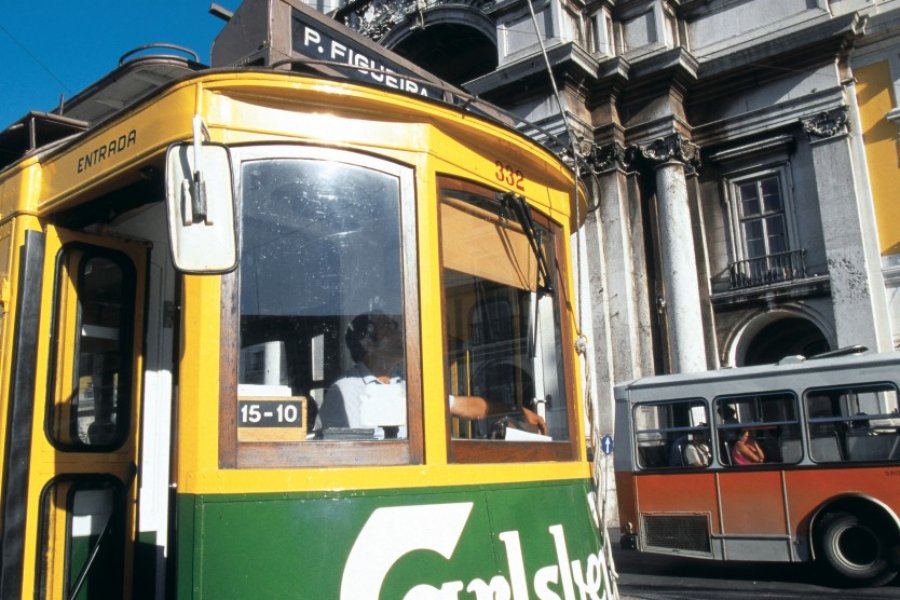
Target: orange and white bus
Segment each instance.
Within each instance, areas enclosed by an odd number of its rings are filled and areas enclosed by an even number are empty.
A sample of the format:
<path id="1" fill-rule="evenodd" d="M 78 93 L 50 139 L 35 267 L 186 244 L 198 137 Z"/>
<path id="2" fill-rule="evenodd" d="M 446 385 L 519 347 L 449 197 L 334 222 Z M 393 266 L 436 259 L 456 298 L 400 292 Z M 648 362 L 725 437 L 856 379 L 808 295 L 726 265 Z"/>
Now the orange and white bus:
<path id="1" fill-rule="evenodd" d="M 872 585 L 890 582 L 900 565 L 900 429 L 897 392 L 900 387 L 900 353 L 782 360 L 778 365 L 725 369 L 712 372 L 649 377 L 616 387 L 616 470 L 622 546 L 646 552 L 723 560 L 796 562 L 815 561 L 828 568 L 839 584 Z M 756 460 L 742 458 L 740 450 L 753 444 L 761 456 Z"/>

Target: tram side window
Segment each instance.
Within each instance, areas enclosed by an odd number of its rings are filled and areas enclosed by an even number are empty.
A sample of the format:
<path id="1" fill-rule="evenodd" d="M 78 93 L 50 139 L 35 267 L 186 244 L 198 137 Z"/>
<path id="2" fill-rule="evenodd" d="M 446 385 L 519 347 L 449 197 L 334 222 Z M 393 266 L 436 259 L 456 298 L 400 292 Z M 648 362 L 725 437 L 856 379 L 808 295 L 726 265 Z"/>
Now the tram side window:
<path id="1" fill-rule="evenodd" d="M 809 426 L 809 442 L 811 457 L 815 462 L 869 462 L 900 460 L 900 416 L 897 389 L 888 383 L 856 386 L 809 389 L 804 395 Z"/>
<path id="2" fill-rule="evenodd" d="M 441 241 L 443 290 L 451 438 L 465 440 L 565 441 L 570 439 L 570 421 L 558 302 L 559 290 L 551 291 L 558 283 L 554 232 L 547 226 L 532 222 L 533 230 L 489 190 L 446 178 L 441 182 Z M 486 414 L 464 412 L 462 408 L 471 398 Z M 517 206 L 534 218 L 523 202 Z M 539 254 L 548 272 L 543 272 Z"/>
<path id="3" fill-rule="evenodd" d="M 56 325 L 53 352 L 55 383 L 50 404 L 50 436 L 57 443 L 66 448 L 107 448 L 119 446 L 128 435 L 133 324 L 132 309 L 135 281 L 134 269 L 129 259 L 115 252 L 74 245 L 63 248 L 58 264 Z"/>
<path id="4" fill-rule="evenodd" d="M 638 404 L 634 408 L 633 416 L 638 465 L 644 469 L 706 467 L 711 463 L 710 432 L 708 410 L 704 400 L 697 398 Z"/>
<path id="5" fill-rule="evenodd" d="M 801 432 L 795 395 L 790 391 L 717 397 L 715 401 L 715 413 L 720 457 L 725 465 L 742 465 L 760 463 L 798 463 L 802 457 Z M 755 448 L 749 452 L 742 449 L 747 444 Z"/>
<path id="6" fill-rule="evenodd" d="M 398 177 L 366 167 L 325 160 L 285 159 L 246 162 L 242 174 L 242 247 L 240 267 L 240 349 L 238 361 L 238 441 L 301 441 L 326 440 L 345 442 L 407 438 L 406 342 L 403 299 L 403 268 L 401 252 L 400 186 Z"/>

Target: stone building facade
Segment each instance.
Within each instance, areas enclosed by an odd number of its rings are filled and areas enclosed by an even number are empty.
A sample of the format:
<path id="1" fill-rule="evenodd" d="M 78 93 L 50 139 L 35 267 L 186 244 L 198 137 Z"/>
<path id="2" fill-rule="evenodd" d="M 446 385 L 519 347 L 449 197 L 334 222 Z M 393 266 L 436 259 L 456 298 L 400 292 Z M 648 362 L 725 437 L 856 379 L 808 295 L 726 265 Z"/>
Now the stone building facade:
<path id="1" fill-rule="evenodd" d="M 574 135 L 582 173 L 596 200 L 582 242 L 589 284 L 584 297 L 592 316 L 591 329 L 600 399 L 609 402 L 609 385 L 643 375 L 772 362 L 787 354 L 813 354 L 859 343 L 879 352 L 894 349 L 900 340 L 897 294 L 896 200 L 890 196 L 897 169 L 898 0 L 513 0 L 358 0 L 319 8 L 428 69 L 559 136 Z M 861 96 L 857 69 L 865 70 L 867 90 L 879 85 L 886 113 Z M 875 173 L 868 128 L 884 129 Z M 872 174 L 886 181 L 873 185 Z"/>
<path id="2" fill-rule="evenodd" d="M 900 153 L 897 148 L 900 111 L 900 0 L 324 0 L 319 9 L 450 81 L 571 142 L 594 205 L 578 238 L 584 329 L 589 338 L 592 404 L 600 433 L 613 432 L 613 386 L 646 375 L 770 363 L 790 354 L 810 355 L 859 344 L 880 352 L 900 349 Z"/>

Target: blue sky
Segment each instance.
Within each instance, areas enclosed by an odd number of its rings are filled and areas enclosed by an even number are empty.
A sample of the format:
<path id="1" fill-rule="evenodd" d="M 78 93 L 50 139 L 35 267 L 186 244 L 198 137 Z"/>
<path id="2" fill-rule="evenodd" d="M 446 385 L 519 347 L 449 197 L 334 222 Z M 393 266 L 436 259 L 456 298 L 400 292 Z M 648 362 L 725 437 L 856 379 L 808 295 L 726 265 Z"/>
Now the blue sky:
<path id="1" fill-rule="evenodd" d="M 208 64 L 212 42 L 225 23 L 208 13 L 211 0 L 0 0 L 0 54 L 3 58 L 0 68 L 0 131 L 32 110 L 51 110 L 58 106 L 60 95 L 70 98 L 114 69 L 122 55 L 135 48 L 149 43 L 168 43 L 188 47 L 198 53 L 201 62 Z M 240 0 L 216 0 L 220 6 L 234 11 L 240 4 Z"/>

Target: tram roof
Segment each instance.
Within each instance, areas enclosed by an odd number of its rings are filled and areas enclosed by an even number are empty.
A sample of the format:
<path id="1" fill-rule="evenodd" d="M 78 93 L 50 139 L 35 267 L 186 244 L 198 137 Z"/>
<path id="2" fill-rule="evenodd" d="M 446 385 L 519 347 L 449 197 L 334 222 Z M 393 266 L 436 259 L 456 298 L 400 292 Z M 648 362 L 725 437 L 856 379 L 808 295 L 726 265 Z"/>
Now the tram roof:
<path id="1" fill-rule="evenodd" d="M 295 73 L 350 81 L 369 86 L 386 72 L 397 74 L 406 85 L 391 91 L 429 98 L 494 121 L 532 139 L 557 156 L 566 151 L 566 147 L 550 133 L 446 82 L 297 0 L 246 0 L 217 38 L 213 48 L 213 69 L 199 62 L 198 56 L 191 50 L 167 44 L 154 44 L 140 47 L 122 56 L 116 69 L 52 111 L 32 111 L 0 132 L 0 170 L 34 153 L 55 147 L 61 141 L 91 130 L 171 84 L 202 71 L 248 69 Z M 283 15 L 324 37 L 327 42 L 347 49 L 352 58 L 344 61 L 324 60 L 313 54 L 295 53 L 289 48 L 278 49 L 271 18 L 265 11 L 281 5 Z M 262 46 L 271 50 L 265 57 L 259 54 L 259 39 L 247 37 L 248 19 L 269 23 L 268 39 Z M 242 45 L 255 51 L 246 54 Z M 429 91 L 417 95 L 413 89 Z"/>
<path id="2" fill-rule="evenodd" d="M 142 47 L 123 55 L 117 68 L 51 112 L 31 111 L 0 133 L 0 170 L 32 153 L 52 146 L 59 141 L 92 129 L 120 112 L 154 93 L 162 87 L 208 67 L 198 62 L 196 55 L 191 51 L 167 45 L 152 45 Z M 170 53 L 157 53 L 162 49 L 188 53 L 190 58 Z M 130 58 L 136 51 L 156 51 L 156 53 Z"/>

